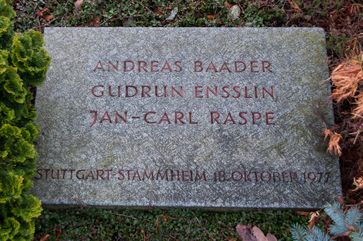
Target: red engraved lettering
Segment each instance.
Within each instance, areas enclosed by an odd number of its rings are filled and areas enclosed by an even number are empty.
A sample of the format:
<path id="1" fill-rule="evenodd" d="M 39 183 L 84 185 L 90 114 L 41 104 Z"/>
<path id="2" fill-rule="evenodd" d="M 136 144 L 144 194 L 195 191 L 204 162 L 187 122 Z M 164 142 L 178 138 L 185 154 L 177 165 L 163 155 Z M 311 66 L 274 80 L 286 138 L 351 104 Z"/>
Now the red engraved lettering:
<path id="1" fill-rule="evenodd" d="M 274 112 L 266 112 L 266 125 L 272 125 L 276 124 L 271 121 L 274 119 Z"/>
<path id="2" fill-rule="evenodd" d="M 159 61 L 151 61 L 151 72 L 157 72 L 158 71 Z"/>
<path id="3" fill-rule="evenodd" d="M 98 61 L 94 69 L 93 68 L 94 73 L 96 70 L 100 70 L 105 71 L 105 69 L 104 69 L 101 61 Z"/>
<path id="4" fill-rule="evenodd" d="M 157 122 L 155 121 L 151 121 L 148 119 L 150 115 L 151 116 L 156 114 L 156 112 L 150 111 L 152 112 L 148 112 L 144 114 L 144 121 L 149 124 L 154 124 Z"/>
<path id="5" fill-rule="evenodd" d="M 185 123 L 183 119 L 184 118 L 184 114 L 181 112 L 175 112 L 175 124 L 185 124 Z"/>
<path id="6" fill-rule="evenodd" d="M 256 122 L 261 119 L 261 113 L 259 112 L 252 112 L 252 123 L 254 124 L 258 123 Z"/>
<path id="7" fill-rule="evenodd" d="M 104 90 L 104 86 L 102 85 L 95 85 L 97 86 L 93 86 L 91 90 L 92 95 L 96 97 L 103 97 L 104 93 L 103 88 Z M 95 91 L 99 89 L 100 89 L 102 90 L 98 90 L 100 91 L 98 92 Z"/>
<path id="8" fill-rule="evenodd" d="M 251 72 L 258 72 L 258 62 L 256 61 L 251 61 L 250 64 Z"/>
<path id="9" fill-rule="evenodd" d="M 246 64 L 242 61 L 235 61 L 234 66 L 235 64 L 235 72 L 241 72 L 245 71 L 246 67 Z"/>
<path id="10" fill-rule="evenodd" d="M 272 72 L 271 67 L 271 63 L 268 61 L 262 61 L 262 68 L 263 72 L 266 72 L 266 70 L 270 72 Z"/>
<path id="11" fill-rule="evenodd" d="M 93 119 L 90 126 L 91 127 L 96 123 L 97 119 L 97 111 L 91 110 L 90 111 L 91 115 L 92 113 L 92 119 Z"/>
<path id="12" fill-rule="evenodd" d="M 134 62 L 130 60 L 125 60 L 124 63 L 124 72 L 129 72 L 133 70 L 135 66 Z"/>
<path id="13" fill-rule="evenodd" d="M 200 61 L 195 61 L 194 64 L 194 72 L 202 72 L 203 70 L 202 62 Z"/>
<path id="14" fill-rule="evenodd" d="M 211 112 L 210 113 L 210 123 L 213 124 L 215 123 L 220 124 L 219 120 L 220 114 L 221 113 L 213 111 Z"/>
<path id="15" fill-rule="evenodd" d="M 148 72 L 147 68 L 145 67 L 147 67 L 147 63 L 144 61 L 138 61 L 138 72 L 143 72 L 141 71 Z"/>

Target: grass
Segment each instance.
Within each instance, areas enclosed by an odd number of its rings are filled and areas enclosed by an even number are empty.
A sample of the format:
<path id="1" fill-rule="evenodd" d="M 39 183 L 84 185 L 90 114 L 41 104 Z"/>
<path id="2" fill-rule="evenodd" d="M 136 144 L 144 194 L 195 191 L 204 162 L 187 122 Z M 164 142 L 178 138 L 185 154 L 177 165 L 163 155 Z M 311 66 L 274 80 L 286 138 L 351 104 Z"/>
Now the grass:
<path id="1" fill-rule="evenodd" d="M 292 211 L 254 211 L 216 212 L 186 209 L 170 209 L 166 210 L 158 209 L 149 210 L 111 209 L 89 208 L 70 208 L 66 209 L 45 209 L 36 224 L 37 234 L 36 239 L 38 240 L 47 234 L 51 235 L 48 240 L 150 240 L 230 240 L 238 240 L 235 227 L 238 223 L 258 225 L 265 233 L 270 232 L 276 235 L 279 240 L 291 240 L 290 235 L 290 226 L 294 223 L 306 223 L 306 218 L 297 215 Z"/>
<path id="2" fill-rule="evenodd" d="M 238 4 L 242 11 L 241 17 L 234 21 L 228 19 L 228 10 L 223 0 L 168 0 L 85 0 L 80 10 L 75 10 L 74 0 L 15 0 L 14 6 L 17 10 L 17 16 L 15 25 L 16 31 L 24 31 L 28 29 L 36 29 L 42 31 L 45 26 L 129 26 L 179 27 L 192 26 L 209 27 L 232 26 L 236 27 L 245 26 L 263 27 L 300 26 L 308 27 L 315 26 L 323 27 L 327 32 L 327 46 L 330 59 L 343 58 L 350 37 L 354 35 L 360 27 L 356 23 L 362 20 L 362 14 L 350 17 L 349 22 L 340 26 L 341 20 L 346 20 L 350 12 L 350 4 L 358 1 L 311 0 L 311 1 L 295 0 L 302 11 L 294 11 L 287 1 L 282 0 L 270 1 L 262 1 L 230 0 L 229 5 Z M 218 212 L 184 209 L 153 209 L 148 211 L 124 209 L 79 208 L 55 209 L 45 208 L 42 215 L 36 222 L 36 240 L 49 237 L 45 240 L 192 240 L 237 240 L 237 234 L 234 227 L 239 223 L 256 225 L 265 232 L 270 232 L 276 235 L 279 240 L 291 240 L 289 229 L 293 223 L 306 224 L 307 219 L 296 214 L 292 211 L 273 210 L 255 211 L 249 210 L 234 212 Z M 174 7 L 178 7 L 178 12 L 174 21 L 165 21 Z"/>

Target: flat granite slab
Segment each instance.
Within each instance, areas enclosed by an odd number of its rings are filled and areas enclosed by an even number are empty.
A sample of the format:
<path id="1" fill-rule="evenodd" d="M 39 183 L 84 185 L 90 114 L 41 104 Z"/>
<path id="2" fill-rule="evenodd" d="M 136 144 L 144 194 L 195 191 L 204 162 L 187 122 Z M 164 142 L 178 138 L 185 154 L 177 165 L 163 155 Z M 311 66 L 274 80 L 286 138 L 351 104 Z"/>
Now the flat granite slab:
<path id="1" fill-rule="evenodd" d="M 234 208 L 319 208 L 326 203 L 334 201 L 341 193 L 340 176 L 338 159 L 327 154 L 322 132 L 325 127 L 333 122 L 329 83 L 325 81 L 328 77 L 324 30 L 317 28 L 45 28 L 46 47 L 52 59 L 45 84 L 37 90 L 36 107 L 39 113 L 38 122 L 41 128 L 41 136 L 37 145 L 40 157 L 33 192 L 46 204 L 96 205 L 105 206 Z"/>

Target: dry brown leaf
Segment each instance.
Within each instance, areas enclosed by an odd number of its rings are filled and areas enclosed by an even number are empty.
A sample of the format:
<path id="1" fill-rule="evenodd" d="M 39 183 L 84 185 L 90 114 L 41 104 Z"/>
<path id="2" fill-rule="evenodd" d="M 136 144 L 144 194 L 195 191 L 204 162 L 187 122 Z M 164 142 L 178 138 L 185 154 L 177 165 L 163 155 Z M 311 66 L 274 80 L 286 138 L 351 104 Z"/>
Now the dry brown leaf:
<path id="1" fill-rule="evenodd" d="M 239 235 L 240 238 L 244 241 L 277 241 L 276 237 L 273 235 L 269 233 L 265 236 L 263 232 L 256 226 L 246 225 L 239 224 L 236 226 L 236 230 Z"/>
<path id="2" fill-rule="evenodd" d="M 363 81 L 363 72 L 362 63 L 357 59 L 363 59 L 363 53 L 356 59 L 350 59 L 345 61 L 341 64 L 336 67 L 332 72 L 331 76 L 332 82 L 335 87 L 334 92 L 333 90 L 332 98 L 338 102 L 340 102 L 345 99 L 349 97 L 354 97 L 361 81 Z"/>
<path id="3" fill-rule="evenodd" d="M 353 179 L 353 185 L 356 187 L 351 191 L 357 191 L 361 189 L 363 189 L 363 176 L 356 178 Z"/>
<path id="4" fill-rule="evenodd" d="M 240 238 L 244 241 L 257 241 L 256 237 L 252 234 L 251 226 L 249 225 L 245 225 L 239 224 L 236 226 L 236 230 Z"/>
<path id="5" fill-rule="evenodd" d="M 47 241 L 50 237 L 49 233 L 48 235 L 47 233 L 46 235 L 42 237 L 39 241 Z"/>
<path id="6" fill-rule="evenodd" d="M 332 154 L 336 154 L 335 155 L 341 156 L 342 152 L 341 153 L 341 148 L 339 144 L 340 140 L 341 142 L 342 137 L 340 134 L 330 131 L 332 130 L 326 129 L 324 131 L 325 138 L 328 138 L 329 136 L 329 141 L 327 151 Z"/>
<path id="7" fill-rule="evenodd" d="M 311 212 L 310 214 L 310 218 L 308 222 L 308 225 L 307 225 L 310 230 L 314 225 L 315 227 L 315 225 L 318 220 L 319 216 L 319 212 Z"/>
<path id="8" fill-rule="evenodd" d="M 268 241 L 265 235 L 264 234 L 258 227 L 254 226 L 252 229 L 252 232 L 254 236 L 255 236 L 257 241 Z"/>
<path id="9" fill-rule="evenodd" d="M 290 5 L 292 10 L 296 13 L 301 13 L 302 11 L 298 4 L 293 0 L 288 0 L 288 1 Z"/>
<path id="10" fill-rule="evenodd" d="M 96 17 L 90 21 L 89 25 L 95 27 L 99 27 L 100 25 L 100 18 L 98 17 Z"/>
<path id="11" fill-rule="evenodd" d="M 85 0 L 76 0 L 75 4 L 74 2 L 75 9 L 76 11 L 80 10 L 82 5 L 84 1 Z"/>
<path id="12" fill-rule="evenodd" d="M 54 19 L 54 16 L 52 15 L 48 15 L 43 17 L 47 22 L 49 22 Z"/>
<path id="13" fill-rule="evenodd" d="M 226 9 L 230 9 L 233 5 L 229 3 L 226 1 L 224 2 L 224 6 Z"/>
<path id="14" fill-rule="evenodd" d="M 160 7 L 156 7 L 153 11 L 156 15 L 163 15 L 164 14 Z"/>
<path id="15" fill-rule="evenodd" d="M 267 240 L 270 241 L 278 241 L 276 237 L 270 233 L 269 232 L 266 236 Z"/>
<path id="16" fill-rule="evenodd" d="M 207 15 L 207 19 L 210 20 L 214 20 L 216 18 L 215 15 L 209 14 L 211 15 Z"/>
<path id="17" fill-rule="evenodd" d="M 43 17 L 45 15 L 43 14 L 49 11 L 49 8 L 44 8 L 36 12 L 36 15 L 40 17 Z"/>

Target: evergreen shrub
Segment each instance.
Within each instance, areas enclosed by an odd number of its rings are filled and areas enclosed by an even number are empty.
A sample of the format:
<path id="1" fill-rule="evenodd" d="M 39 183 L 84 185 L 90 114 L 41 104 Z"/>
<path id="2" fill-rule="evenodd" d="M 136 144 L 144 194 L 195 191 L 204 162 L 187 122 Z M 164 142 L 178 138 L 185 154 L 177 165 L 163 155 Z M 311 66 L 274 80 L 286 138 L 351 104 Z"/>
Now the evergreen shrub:
<path id="1" fill-rule="evenodd" d="M 32 240 L 34 233 L 34 219 L 41 214 L 41 203 L 39 199 L 29 193 L 36 168 L 35 163 L 37 155 L 34 144 L 39 132 L 38 128 L 34 123 L 36 112 L 32 102 L 34 98 L 32 88 L 39 85 L 45 80 L 45 76 L 50 60 L 48 55 L 44 48 L 44 44 L 41 33 L 31 30 L 24 33 L 13 33 L 13 22 L 15 15 L 10 0 L 0 0 L 0 123 L 0 240 Z"/>

